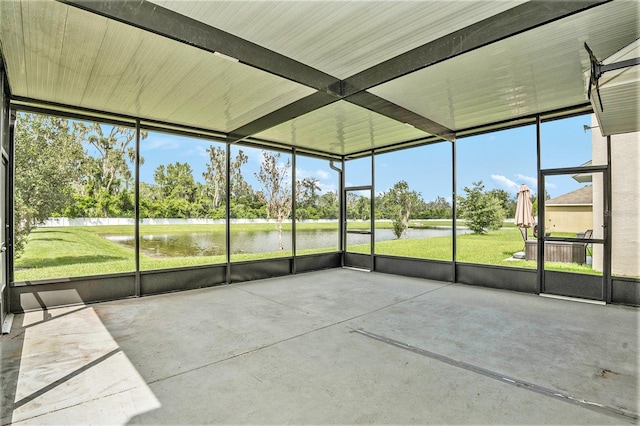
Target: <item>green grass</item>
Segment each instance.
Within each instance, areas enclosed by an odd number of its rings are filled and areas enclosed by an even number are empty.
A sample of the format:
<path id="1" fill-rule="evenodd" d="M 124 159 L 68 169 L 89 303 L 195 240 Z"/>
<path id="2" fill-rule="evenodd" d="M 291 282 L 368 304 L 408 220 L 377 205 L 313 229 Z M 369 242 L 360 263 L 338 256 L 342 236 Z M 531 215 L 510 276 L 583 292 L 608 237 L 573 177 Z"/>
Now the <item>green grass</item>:
<path id="1" fill-rule="evenodd" d="M 68 227 L 35 229 L 30 236 L 25 252 L 15 263 L 15 281 L 26 281 L 65 277 L 85 276 L 135 271 L 134 250 L 102 238 L 103 235 L 133 235 L 133 226 L 104 226 L 100 227 Z M 457 242 L 457 261 L 513 267 L 536 268 L 536 261 L 506 261 L 515 252 L 523 250 L 524 245 L 519 231 L 513 225 L 484 235 L 459 235 Z M 376 253 L 389 255 L 450 261 L 452 240 L 450 236 L 433 238 L 391 240 L 376 243 Z M 153 257 L 140 253 L 140 270 L 148 270 L 225 263 L 227 256 Z M 141 225 L 140 230 L 141 235 L 213 232 L 224 232 L 224 224 L 210 225 Z M 232 262 L 292 256 L 291 251 L 273 251 L 275 252 L 232 254 Z M 547 263 L 547 269 L 594 274 L 600 274 L 587 265 L 557 263 Z M 275 224 L 232 224 L 232 232 L 249 231 L 269 231 L 274 229 Z M 297 230 L 336 229 L 336 223 L 299 223 Z M 369 253 L 369 244 L 349 247 L 350 252 Z M 331 248 L 299 251 L 299 255 L 335 251 Z M 354 229 L 368 228 L 367 222 L 354 222 Z M 375 224 L 378 229 L 391 227 L 391 222 L 379 222 Z M 451 221 L 435 222 L 429 221 L 427 226 L 444 226 Z M 290 224 L 283 229 L 290 230 Z"/>
<path id="2" fill-rule="evenodd" d="M 417 228 L 442 227 L 451 227 L 452 220 L 433 220 L 411 220 L 408 227 Z M 504 222 L 503 227 L 515 228 L 515 224 L 512 222 Z M 456 222 L 457 226 L 461 227 L 465 227 L 465 221 L 458 219 Z"/>
<path id="3" fill-rule="evenodd" d="M 133 235 L 134 226 L 102 226 L 100 227 L 76 227 L 42 228 L 35 229 L 31 234 L 25 251 L 20 258 L 15 261 L 14 281 L 29 281 L 65 277 L 84 276 L 135 271 L 134 250 L 107 240 L 101 236 Z M 153 257 L 140 253 L 140 270 L 148 270 L 216 264 L 226 263 L 226 255 L 209 256 Z M 224 225 L 194 225 L 186 227 L 179 225 L 145 225 L 140 227 L 140 235 L 218 232 L 224 232 Z M 269 252 L 232 254 L 231 258 L 233 262 L 293 256 L 290 250 Z M 276 225 L 271 224 L 234 224 L 231 229 L 236 232 L 247 231 L 272 231 Z M 320 224 L 298 224 L 298 229 L 336 229 L 336 223 L 322 223 Z M 299 250 L 298 254 L 310 254 L 331 251 L 336 249 Z"/>
<path id="4" fill-rule="evenodd" d="M 390 240 L 377 242 L 375 248 L 377 254 L 429 259 L 440 260 L 446 260 L 450 261 L 452 257 L 452 237 L 435 237 L 433 238 L 410 239 Z"/>
<path id="5" fill-rule="evenodd" d="M 524 250 L 524 243 L 519 230 L 514 226 L 480 235 L 470 234 L 459 235 L 457 241 L 457 261 L 461 262 L 533 269 L 537 268 L 537 261 L 509 260 L 515 252 Z M 376 254 L 451 261 L 452 255 L 452 237 L 435 237 L 435 238 L 390 240 L 376 243 Z M 601 275 L 601 272 L 595 271 L 588 265 L 581 265 L 570 263 L 546 262 L 545 268 L 551 270 Z M 368 254 L 370 249 L 368 244 L 349 247 L 350 252 Z M 553 236 L 571 236 L 571 234 L 564 235 L 557 234 Z"/>
<path id="6" fill-rule="evenodd" d="M 100 237 L 93 229 L 76 227 L 65 227 L 63 228 L 42 228 L 34 230 L 31 234 L 25 251 L 15 263 L 15 280 L 20 281 L 61 277 L 79 276 L 132 271 L 136 268 L 133 251 Z"/>

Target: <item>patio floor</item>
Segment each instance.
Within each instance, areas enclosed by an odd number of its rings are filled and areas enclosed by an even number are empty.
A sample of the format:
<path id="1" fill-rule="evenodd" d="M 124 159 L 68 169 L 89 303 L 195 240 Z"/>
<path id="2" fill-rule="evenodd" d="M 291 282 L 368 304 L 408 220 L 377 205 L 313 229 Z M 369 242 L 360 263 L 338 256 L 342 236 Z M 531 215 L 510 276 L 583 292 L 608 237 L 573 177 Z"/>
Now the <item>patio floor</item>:
<path id="1" fill-rule="evenodd" d="M 29 313 L 15 317 L 11 334 L 0 337 L 2 394 L 0 424 L 363 424 L 482 424 L 637 424 L 639 405 L 639 309 L 621 306 L 601 306 L 484 288 L 343 269 L 329 270 L 192 291 Z"/>

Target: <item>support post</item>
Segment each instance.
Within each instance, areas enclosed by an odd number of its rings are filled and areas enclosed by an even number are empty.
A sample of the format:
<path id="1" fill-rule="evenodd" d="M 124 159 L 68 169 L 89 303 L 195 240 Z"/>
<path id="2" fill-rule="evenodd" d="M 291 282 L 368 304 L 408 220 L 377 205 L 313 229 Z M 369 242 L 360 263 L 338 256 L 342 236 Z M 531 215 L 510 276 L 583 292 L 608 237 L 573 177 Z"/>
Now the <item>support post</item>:
<path id="1" fill-rule="evenodd" d="M 338 221 L 339 221 L 339 242 L 338 250 L 342 253 L 341 258 L 341 267 L 344 267 L 345 247 L 345 237 L 346 231 L 344 228 L 344 215 L 345 203 L 343 203 L 344 193 L 344 181 L 343 177 L 344 165 L 344 156 L 341 160 L 341 167 L 339 168 L 334 165 L 334 161 L 330 160 L 329 167 L 333 170 L 337 172 L 339 177 L 339 185 L 337 197 L 338 197 L 339 209 Z"/>
<path id="2" fill-rule="evenodd" d="M 538 193 L 537 197 L 538 203 L 537 242 L 537 286 L 536 293 L 539 294 L 543 292 L 544 288 L 544 237 L 545 233 L 544 224 L 545 219 L 544 208 L 544 201 L 545 187 L 544 176 L 541 171 L 541 118 L 538 114 L 536 118 L 536 141 L 537 163 L 538 189 Z"/>
<path id="3" fill-rule="evenodd" d="M 292 231 L 291 235 L 292 241 L 291 240 L 292 248 L 292 269 L 291 273 L 296 275 L 296 253 L 297 249 L 296 244 L 296 221 L 297 223 L 296 214 L 296 188 L 296 149 L 294 146 L 292 149 L 292 175 L 291 200 L 292 206 L 291 210 L 292 222 Z"/>
<path id="4" fill-rule="evenodd" d="M 457 187 L 457 169 L 456 165 L 457 161 L 457 140 L 455 136 L 451 142 L 452 152 L 452 263 L 451 282 L 455 283 L 457 279 L 456 272 L 457 242 Z"/>
<path id="5" fill-rule="evenodd" d="M 375 184 L 374 186 L 375 178 L 375 151 L 371 150 L 371 175 L 370 208 L 370 224 L 371 228 L 370 243 L 370 258 L 371 256 L 370 270 L 373 272 L 375 269 Z"/>
<path id="6" fill-rule="evenodd" d="M 231 154 L 230 149 L 230 143 L 226 142 L 226 166 L 225 197 L 225 242 L 226 264 L 226 283 L 231 284 L 231 251 L 230 228 L 230 198 L 231 200 L 230 191 L 231 187 L 230 176 Z"/>
<path id="7" fill-rule="evenodd" d="M 135 275 L 135 296 L 140 298 L 141 294 L 140 254 L 140 183 L 140 149 L 141 135 L 140 120 L 136 118 L 135 127 L 135 154 L 135 164 L 134 203 L 134 239 Z"/>
<path id="8" fill-rule="evenodd" d="M 9 155 L 7 183 L 7 202 L 11 209 L 12 214 L 8 215 L 7 220 L 7 253 L 6 251 L 8 274 L 7 278 L 9 287 L 15 280 L 14 272 L 15 256 L 15 175 L 16 171 L 15 162 L 15 133 L 16 111 L 10 109 L 8 113 L 9 119 L 8 138 L 9 136 Z"/>
<path id="9" fill-rule="evenodd" d="M 605 195 L 604 206 L 604 248 L 603 271 L 604 274 L 603 299 L 608 305 L 612 300 L 612 239 L 612 189 L 611 139 L 610 134 L 607 138 L 607 168 L 604 174 Z"/>

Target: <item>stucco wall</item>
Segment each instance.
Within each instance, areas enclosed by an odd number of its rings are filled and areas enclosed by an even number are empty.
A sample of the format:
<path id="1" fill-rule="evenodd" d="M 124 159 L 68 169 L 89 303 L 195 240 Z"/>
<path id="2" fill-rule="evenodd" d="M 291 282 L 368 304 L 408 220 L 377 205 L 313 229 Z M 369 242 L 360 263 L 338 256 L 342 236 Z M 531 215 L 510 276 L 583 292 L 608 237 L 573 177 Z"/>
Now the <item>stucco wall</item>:
<path id="1" fill-rule="evenodd" d="M 569 232 L 574 233 L 583 232 L 589 229 L 593 229 L 593 219 L 592 206 L 559 206 L 547 205 L 545 208 L 545 220 L 546 218 L 545 232 Z"/>
<path id="2" fill-rule="evenodd" d="M 640 132 L 621 135 L 613 135 L 611 145 L 612 204 L 611 208 L 612 222 L 611 234 L 612 238 L 612 273 L 617 275 L 640 276 Z M 593 181 L 594 191 L 593 205 L 594 217 L 594 237 L 601 238 L 604 215 L 596 213 L 604 210 L 602 193 L 603 189 L 601 177 L 596 174 Z M 593 164 L 606 164 L 606 140 L 596 128 L 592 132 Z M 594 246 L 593 265 L 594 269 L 602 270 L 602 248 L 599 244 Z M 593 127 L 599 125 L 592 116 Z"/>

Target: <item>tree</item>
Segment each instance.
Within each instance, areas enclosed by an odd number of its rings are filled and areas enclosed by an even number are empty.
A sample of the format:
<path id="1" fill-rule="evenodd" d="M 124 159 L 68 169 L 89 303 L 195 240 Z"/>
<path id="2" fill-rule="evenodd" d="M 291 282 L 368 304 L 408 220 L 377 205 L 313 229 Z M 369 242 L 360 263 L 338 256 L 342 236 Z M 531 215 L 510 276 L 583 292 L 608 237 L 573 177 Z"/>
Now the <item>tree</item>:
<path id="1" fill-rule="evenodd" d="M 231 161 L 229 175 L 231 196 L 237 199 L 245 197 L 250 199 L 254 195 L 251 186 L 247 183 L 242 174 L 242 166 L 248 162 L 248 156 L 240 149 L 234 160 Z"/>
<path id="2" fill-rule="evenodd" d="M 352 192 L 348 192 L 346 201 L 347 205 L 347 209 L 346 210 L 348 219 L 361 220 L 369 220 L 371 217 L 370 202 L 370 198 Z"/>
<path id="3" fill-rule="evenodd" d="M 465 218 L 467 226 L 476 234 L 482 234 L 487 232 L 487 230 L 496 230 L 502 227 L 505 217 L 505 213 L 500 200 L 491 194 L 484 192 L 484 186 L 481 180 L 478 182 L 473 182 L 473 188 L 465 187 L 466 197 L 460 197 L 459 202 L 461 213 L 461 217 Z"/>
<path id="4" fill-rule="evenodd" d="M 215 210 L 220 207 L 225 197 L 226 191 L 226 151 L 219 147 L 211 146 L 206 150 L 209 156 L 209 161 L 206 166 L 206 171 L 202 173 L 205 182 L 204 191 L 212 199 L 212 208 Z"/>
<path id="5" fill-rule="evenodd" d="M 318 202 L 319 210 L 319 218 L 324 219 L 338 219 L 339 215 L 339 202 L 337 193 L 333 191 L 329 191 L 322 194 L 319 198 Z"/>
<path id="6" fill-rule="evenodd" d="M 424 208 L 420 215 L 421 218 L 426 219 L 447 219 L 451 218 L 452 214 L 452 206 L 445 198 L 441 196 L 437 196 L 435 200 L 425 203 Z"/>
<path id="7" fill-rule="evenodd" d="M 260 192 L 259 196 L 266 204 L 267 218 L 276 218 L 279 236 L 279 250 L 284 250 L 282 239 L 282 221 L 290 216 L 292 205 L 292 198 L 290 182 L 287 180 L 290 167 L 289 158 L 285 164 L 279 163 L 280 153 L 273 154 L 263 150 L 262 153 L 262 161 L 259 172 L 255 174 L 256 178 L 263 184 L 263 191 Z"/>
<path id="8" fill-rule="evenodd" d="M 159 218 L 166 217 L 163 209 L 160 191 L 158 185 L 140 182 L 140 217 L 145 218 Z"/>
<path id="9" fill-rule="evenodd" d="M 177 162 L 166 165 L 168 166 L 161 165 L 157 167 L 154 173 L 154 179 L 159 188 L 161 199 L 164 204 L 167 217 L 178 218 L 185 218 L 192 217 L 197 188 L 195 184 L 191 167 L 188 163 L 183 163 Z"/>
<path id="10" fill-rule="evenodd" d="M 315 204 L 318 198 L 317 191 L 320 191 L 319 180 L 316 178 L 312 178 L 308 177 L 302 179 L 297 182 L 298 196 L 299 200 L 299 204 L 306 204 L 308 205 Z"/>
<path id="11" fill-rule="evenodd" d="M 14 248 L 16 257 L 21 254 L 29 234 L 33 228 L 47 219 L 61 212 L 73 203 L 74 186 L 80 179 L 80 170 L 86 155 L 82 146 L 82 132 L 77 124 L 71 124 L 68 120 L 56 117 L 31 114 L 18 114 L 15 137 L 15 171 L 14 192 L 15 202 L 14 209 L 15 231 Z"/>
<path id="12" fill-rule="evenodd" d="M 121 213 L 115 212 L 118 198 L 122 192 L 130 192 L 133 182 L 133 174 L 127 162 L 131 163 L 135 160 L 136 152 L 135 147 L 131 146 L 136 134 L 134 129 L 116 126 L 104 126 L 99 123 L 84 124 L 79 122 L 78 127 L 95 155 L 89 156 L 85 165 L 86 180 L 85 185 L 85 195 L 95 199 L 103 217 L 108 217 L 110 213 Z M 146 138 L 148 132 L 141 132 L 141 139 Z M 140 158 L 140 165 L 145 161 Z"/>
<path id="13" fill-rule="evenodd" d="M 248 162 L 248 156 L 240 149 L 235 158 L 230 164 L 230 170 L 228 174 L 230 180 L 229 184 L 230 190 L 230 216 L 233 218 L 239 217 L 244 218 L 250 218 L 267 217 L 267 213 L 264 205 L 263 196 L 257 194 L 244 178 L 242 172 L 242 166 Z"/>
<path id="14" fill-rule="evenodd" d="M 317 205 L 319 197 L 317 191 L 321 190 L 318 179 L 309 177 L 297 181 L 296 187 L 297 189 L 297 196 L 296 213 L 297 219 L 319 219 Z"/>
<path id="15" fill-rule="evenodd" d="M 381 196 L 383 209 L 389 215 L 392 220 L 392 228 L 395 236 L 399 239 L 405 233 L 409 223 L 409 219 L 412 213 L 420 203 L 421 199 L 420 194 L 414 190 L 410 190 L 407 182 L 403 180 L 398 182 L 388 191 Z"/>
<path id="16" fill-rule="evenodd" d="M 533 213 L 536 217 L 538 214 L 538 198 L 536 194 L 532 194 L 532 201 Z M 545 201 L 551 199 L 551 197 L 547 190 L 545 188 L 545 195 L 544 193 Z"/>
<path id="17" fill-rule="evenodd" d="M 499 200 L 505 212 L 506 217 L 513 217 L 515 216 L 517 201 L 517 195 L 512 196 L 506 191 L 502 189 L 495 189 L 488 191 L 488 193 Z"/>
<path id="18" fill-rule="evenodd" d="M 230 163 L 230 169 L 227 175 L 226 152 L 223 148 L 211 146 L 207 150 L 209 157 L 205 172 L 202 173 L 204 180 L 203 195 L 211 200 L 211 216 L 215 218 L 222 218 L 226 213 L 222 207 L 226 198 L 226 180 L 228 175 L 230 190 L 230 213 L 232 217 L 256 218 L 261 206 L 255 204 L 259 199 L 251 186 L 247 183 L 242 174 L 242 166 L 248 162 L 248 157 L 241 149 Z"/>

